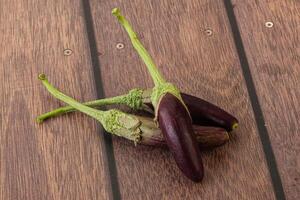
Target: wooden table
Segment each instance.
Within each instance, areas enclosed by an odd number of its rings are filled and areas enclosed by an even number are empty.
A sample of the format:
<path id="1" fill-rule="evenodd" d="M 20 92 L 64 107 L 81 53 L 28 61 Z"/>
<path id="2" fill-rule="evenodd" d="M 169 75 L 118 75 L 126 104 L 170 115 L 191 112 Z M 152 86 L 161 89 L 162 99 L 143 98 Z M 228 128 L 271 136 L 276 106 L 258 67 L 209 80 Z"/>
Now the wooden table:
<path id="1" fill-rule="evenodd" d="M 2 0 L 0 7 L 0 91 L 1 95 L 0 172 L 0 200 L 31 199 L 162 199 L 300 199 L 300 26 L 300 1 L 296 0 L 197 0 L 154 0 L 150 1 L 136 0 L 126 1 L 90 0 L 39 1 L 35 0 Z M 224 108 L 239 118 L 240 126 L 229 143 L 222 147 L 203 154 L 206 175 L 202 183 L 196 184 L 186 179 L 179 171 L 169 153 L 166 149 L 138 146 L 105 133 L 96 121 L 80 113 L 56 118 L 40 125 L 34 122 L 37 115 L 63 105 L 49 95 L 37 79 L 37 75 L 42 72 L 46 73 L 52 83 L 66 93 L 81 101 L 112 96 L 124 93 L 134 87 L 151 87 L 152 83 L 144 65 L 134 50 L 125 32 L 110 13 L 113 7 L 120 7 L 131 22 L 160 69 L 167 79 L 177 84 L 181 90 L 204 98 Z"/>

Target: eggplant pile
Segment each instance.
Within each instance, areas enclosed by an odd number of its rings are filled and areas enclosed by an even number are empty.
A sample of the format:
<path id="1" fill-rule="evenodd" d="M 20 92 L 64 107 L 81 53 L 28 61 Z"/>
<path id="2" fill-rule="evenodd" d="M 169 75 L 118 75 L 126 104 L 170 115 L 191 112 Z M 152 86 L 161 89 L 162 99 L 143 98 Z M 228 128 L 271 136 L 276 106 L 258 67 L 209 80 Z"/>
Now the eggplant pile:
<path id="1" fill-rule="evenodd" d="M 201 151 L 205 149 L 210 149 L 222 145 L 228 141 L 230 132 L 237 128 L 238 124 L 238 120 L 232 115 L 215 105 L 200 98 L 187 94 L 183 93 L 172 83 L 166 81 L 154 63 L 152 59 L 137 37 L 130 24 L 121 14 L 119 8 L 114 8 L 112 13 L 127 32 L 132 44 L 146 65 L 154 83 L 154 87 L 150 89 L 134 89 L 125 94 L 119 96 L 82 103 L 77 102 L 76 100 L 62 93 L 48 82 L 45 74 L 40 74 L 39 78 L 48 91 L 56 98 L 68 104 L 68 106 L 62 107 L 41 115 L 37 117 L 37 122 L 41 123 L 46 119 L 75 111 L 80 111 L 94 118 L 100 122 L 105 130 L 109 133 L 131 140 L 136 144 L 140 144 L 158 146 L 167 146 L 171 153 L 178 167 L 186 177 L 195 182 L 199 182 L 203 179 L 204 173 L 203 163 L 201 157 Z M 112 105 L 114 104 L 124 104 L 135 110 L 142 110 L 151 113 L 151 117 L 140 116 L 136 113 L 127 113 L 117 109 L 103 111 L 97 108 L 104 105 Z"/>

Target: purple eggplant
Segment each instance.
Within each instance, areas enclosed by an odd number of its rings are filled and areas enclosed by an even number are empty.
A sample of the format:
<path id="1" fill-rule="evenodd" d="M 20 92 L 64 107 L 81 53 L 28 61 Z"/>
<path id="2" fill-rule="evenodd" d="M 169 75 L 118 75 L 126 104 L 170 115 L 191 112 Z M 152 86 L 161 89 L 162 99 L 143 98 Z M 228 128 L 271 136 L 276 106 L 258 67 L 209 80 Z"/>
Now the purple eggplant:
<path id="1" fill-rule="evenodd" d="M 238 127 L 238 120 L 232 115 L 227 112 L 221 108 L 217 106 L 198 97 L 183 93 L 181 93 L 181 96 L 183 100 L 189 111 L 192 118 L 193 124 L 204 126 L 208 126 L 225 128 L 228 132 L 232 131 Z M 154 110 L 154 108 L 152 104 L 147 102 L 148 103 L 144 103 L 151 109 Z"/>
<path id="2" fill-rule="evenodd" d="M 158 106 L 157 113 L 158 120 L 159 126 L 164 136 L 168 146 L 178 166 L 185 175 L 193 181 L 198 182 L 202 180 L 204 175 L 202 162 L 199 149 L 197 145 L 196 138 L 193 130 L 192 121 L 188 112 L 186 108 L 178 98 L 171 94 L 168 93 L 162 96 Z"/>
<path id="3" fill-rule="evenodd" d="M 215 148 L 223 145 L 229 141 L 229 135 L 227 131 L 225 129 L 217 127 L 201 126 L 197 125 L 193 125 L 193 129 L 196 136 L 197 142 L 200 149 L 205 151 L 207 150 L 211 150 Z M 167 144 L 163 135 L 161 129 L 157 128 L 157 127 L 152 119 L 150 118 L 138 116 L 139 120 L 142 122 L 142 126 L 140 128 L 142 132 L 141 139 L 138 143 L 139 144 L 153 146 L 161 147 L 165 147 L 168 145 Z"/>
<path id="4" fill-rule="evenodd" d="M 200 155 L 200 151 L 193 131 L 192 122 L 189 112 L 184 104 L 181 100 L 180 91 L 175 85 L 165 80 L 147 51 L 139 40 L 137 35 L 132 28 L 130 24 L 125 17 L 121 15 L 120 9 L 114 7 L 112 13 L 127 32 L 134 47 L 146 65 L 154 83 L 153 91 L 150 98 L 155 110 L 155 116 L 166 140 L 168 146 L 178 166 L 185 175 L 195 182 L 201 181 L 203 177 L 203 164 Z"/>
<path id="5" fill-rule="evenodd" d="M 238 120 L 233 116 L 219 107 L 215 105 L 200 98 L 190 95 L 183 93 L 181 93 L 182 98 L 189 110 L 194 124 L 200 125 L 211 126 L 221 127 L 226 129 L 227 131 L 231 131 L 237 128 L 238 124 Z"/>

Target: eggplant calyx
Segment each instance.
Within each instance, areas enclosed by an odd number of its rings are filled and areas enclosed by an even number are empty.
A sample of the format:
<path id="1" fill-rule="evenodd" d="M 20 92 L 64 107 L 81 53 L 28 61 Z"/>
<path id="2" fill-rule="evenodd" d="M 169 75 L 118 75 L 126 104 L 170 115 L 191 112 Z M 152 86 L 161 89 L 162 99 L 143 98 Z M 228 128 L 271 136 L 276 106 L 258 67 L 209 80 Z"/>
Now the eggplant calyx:
<path id="1" fill-rule="evenodd" d="M 111 109 L 111 110 L 106 111 L 99 121 L 100 121 L 106 131 L 112 134 L 134 141 L 135 144 L 139 142 L 141 139 L 141 132 L 140 128 L 141 122 L 138 118 L 132 115 L 127 114 L 119 110 L 115 109 Z"/>
<path id="2" fill-rule="evenodd" d="M 143 90 L 141 89 L 134 89 L 130 90 L 128 94 L 127 94 L 125 99 L 124 97 L 124 104 L 135 110 L 141 109 L 143 105 L 143 98 L 142 100 Z"/>
<path id="3" fill-rule="evenodd" d="M 181 101 L 183 102 L 181 97 L 179 89 L 173 84 L 169 82 L 166 82 L 166 83 L 158 85 L 155 86 L 152 91 L 151 97 L 151 101 L 154 107 L 156 108 L 159 104 L 161 97 L 167 93 L 169 93 L 176 97 L 177 98 Z"/>
<path id="4" fill-rule="evenodd" d="M 185 108 L 190 117 L 191 117 L 190 113 L 180 94 L 180 90 L 173 84 L 168 82 L 163 84 L 157 85 L 153 88 L 151 96 L 151 101 L 154 107 L 155 111 L 155 117 L 154 121 L 157 121 L 158 112 L 160 103 L 164 96 L 168 93 L 172 95 L 178 99 Z"/>

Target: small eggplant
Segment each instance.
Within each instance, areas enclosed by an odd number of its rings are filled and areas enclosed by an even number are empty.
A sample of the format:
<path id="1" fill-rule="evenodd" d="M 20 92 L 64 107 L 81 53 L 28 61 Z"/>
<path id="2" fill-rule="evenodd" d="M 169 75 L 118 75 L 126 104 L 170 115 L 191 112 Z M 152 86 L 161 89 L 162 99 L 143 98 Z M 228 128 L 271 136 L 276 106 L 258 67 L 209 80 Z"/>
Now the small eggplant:
<path id="1" fill-rule="evenodd" d="M 187 107 L 189 111 L 192 118 L 193 124 L 204 126 L 212 126 L 224 128 L 229 132 L 237 128 L 238 126 L 238 120 L 232 115 L 227 112 L 221 108 L 217 106 L 198 97 L 183 93 L 180 93 L 183 101 Z M 147 108 L 154 110 L 154 108 L 152 104 L 148 100 L 143 103 L 149 107 Z"/>
<path id="2" fill-rule="evenodd" d="M 159 126 L 165 138 L 167 144 L 178 166 L 185 175 L 193 181 L 198 182 L 203 179 L 203 166 L 200 154 L 200 151 L 197 145 L 196 138 L 193 130 L 192 121 L 189 114 L 187 110 L 180 100 L 176 97 L 170 93 L 166 93 L 166 94 L 162 96 L 160 101 L 158 105 L 157 114 Z"/>
<path id="3" fill-rule="evenodd" d="M 229 141 L 229 136 L 228 132 L 225 129 L 217 127 L 212 127 L 193 125 L 193 129 L 195 133 L 198 143 L 200 149 L 202 150 L 206 150 L 221 146 L 224 144 Z"/>
<path id="4" fill-rule="evenodd" d="M 201 150 L 210 150 L 216 147 L 218 147 L 224 144 L 229 141 L 229 135 L 227 131 L 225 129 L 217 127 L 211 127 L 205 126 L 193 125 L 193 129 L 197 140 L 198 145 Z M 138 116 L 138 117 L 141 122 L 141 127 L 140 125 L 141 133 L 141 140 L 137 143 L 139 144 L 153 146 L 164 147 L 168 146 L 163 135 L 161 129 L 157 128 L 157 127 L 154 122 L 151 118 Z"/>
<path id="5" fill-rule="evenodd" d="M 238 120 L 233 116 L 219 107 L 200 98 L 190 95 L 183 93 L 181 93 L 182 98 L 189 110 L 194 124 L 210 126 L 215 126 L 224 128 L 229 132 L 237 128 L 238 126 Z"/>
<path id="6" fill-rule="evenodd" d="M 137 35 L 132 28 L 130 24 L 125 17 L 121 15 L 120 9 L 113 8 L 112 13 L 127 32 L 132 44 L 146 65 L 154 83 L 154 87 L 150 98 L 155 110 L 155 117 L 158 121 L 158 123 L 166 140 L 168 146 L 178 166 L 185 175 L 195 182 L 201 181 L 203 177 L 203 164 L 200 155 L 200 151 L 193 131 L 192 122 L 188 111 L 181 98 L 179 89 L 171 83 L 167 82 L 159 71 L 152 58 L 139 40 Z"/>

